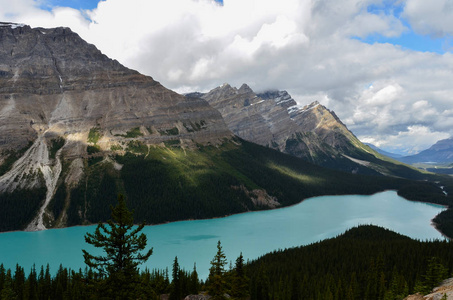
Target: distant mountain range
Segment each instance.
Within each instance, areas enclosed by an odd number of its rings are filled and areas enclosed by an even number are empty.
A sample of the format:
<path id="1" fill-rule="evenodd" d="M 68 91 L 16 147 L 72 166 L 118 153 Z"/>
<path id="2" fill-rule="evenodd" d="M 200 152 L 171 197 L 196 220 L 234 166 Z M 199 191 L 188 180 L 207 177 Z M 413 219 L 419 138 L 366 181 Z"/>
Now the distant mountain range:
<path id="1" fill-rule="evenodd" d="M 425 150 L 415 155 L 401 157 L 397 159 L 405 163 L 411 164 L 416 163 L 443 163 L 441 164 L 449 163 L 453 163 L 453 137 L 448 139 L 440 140 L 428 149 Z"/>
<path id="2" fill-rule="evenodd" d="M 300 108 L 286 91 L 272 91 L 256 94 L 246 84 L 238 89 L 225 84 L 205 94 L 197 93 L 184 96 L 166 88 L 152 78 L 129 69 L 104 55 L 68 28 L 44 29 L 9 23 L 0 24 L 0 230 L 33 230 L 103 222 L 110 217 L 109 205 L 116 203 L 118 193 L 124 194 L 137 222 L 153 224 L 186 219 L 212 218 L 247 211 L 292 205 L 312 196 L 339 194 L 368 194 L 387 189 L 412 191 L 413 180 L 427 180 L 433 176 L 387 158 L 361 143 L 346 127 L 333 112 L 316 102 Z M 443 193 L 438 187 L 429 185 L 442 197 Z"/>

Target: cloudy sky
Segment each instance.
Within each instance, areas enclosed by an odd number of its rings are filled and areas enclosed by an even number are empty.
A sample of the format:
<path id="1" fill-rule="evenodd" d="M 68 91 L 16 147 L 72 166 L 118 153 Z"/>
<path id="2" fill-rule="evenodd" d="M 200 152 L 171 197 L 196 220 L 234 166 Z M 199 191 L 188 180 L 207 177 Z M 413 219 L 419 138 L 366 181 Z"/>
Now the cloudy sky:
<path id="1" fill-rule="evenodd" d="M 400 153 L 416 153 L 453 134 L 453 0 L 216 0 L 0 0 L 0 20 L 25 23 L 35 27 L 69 26 L 107 55 L 118 60 L 126 66 L 151 76 L 167 87 L 182 93 L 190 91 L 207 91 L 226 82 L 238 87 L 246 82 L 256 91 L 271 89 L 287 90 L 299 104 L 304 105 L 316 100 L 335 112 L 362 141 L 373 143 L 385 150 Z"/>

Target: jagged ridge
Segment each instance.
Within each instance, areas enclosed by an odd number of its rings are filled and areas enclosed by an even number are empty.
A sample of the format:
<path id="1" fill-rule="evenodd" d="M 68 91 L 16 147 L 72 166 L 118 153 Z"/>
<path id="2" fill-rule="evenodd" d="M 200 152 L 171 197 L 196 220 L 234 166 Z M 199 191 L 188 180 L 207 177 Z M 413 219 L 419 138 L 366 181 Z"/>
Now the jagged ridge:
<path id="1" fill-rule="evenodd" d="M 200 97 L 206 100 L 214 107 L 220 111 L 230 129 L 237 135 L 246 140 L 281 151 L 320 165 L 352 172 L 369 173 L 378 174 L 383 172 L 371 166 L 370 161 L 363 161 L 364 156 L 376 154 L 373 150 L 365 146 L 354 136 L 334 113 L 316 101 L 304 107 L 299 106 L 293 98 L 285 91 L 268 91 L 257 94 L 244 83 L 239 89 L 232 87 L 227 83 L 204 94 L 200 93 L 189 94 L 190 97 Z"/>

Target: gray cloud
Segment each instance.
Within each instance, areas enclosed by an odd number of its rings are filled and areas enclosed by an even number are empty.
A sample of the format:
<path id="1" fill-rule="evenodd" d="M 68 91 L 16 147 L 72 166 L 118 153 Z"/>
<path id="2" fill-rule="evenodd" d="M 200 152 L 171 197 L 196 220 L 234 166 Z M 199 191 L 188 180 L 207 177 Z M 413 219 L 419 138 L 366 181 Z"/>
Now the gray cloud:
<path id="1" fill-rule="evenodd" d="M 433 0 L 429 1 L 419 0 L 406 0 L 403 16 L 409 20 L 414 30 L 421 34 L 430 35 L 437 37 L 451 36 L 453 33 L 453 2 L 449 0 Z"/>

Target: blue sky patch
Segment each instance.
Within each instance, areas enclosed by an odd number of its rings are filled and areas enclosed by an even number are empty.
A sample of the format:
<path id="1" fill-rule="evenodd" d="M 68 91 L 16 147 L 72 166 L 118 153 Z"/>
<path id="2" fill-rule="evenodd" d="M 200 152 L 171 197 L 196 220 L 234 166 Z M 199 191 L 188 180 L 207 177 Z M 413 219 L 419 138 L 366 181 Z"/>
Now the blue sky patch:
<path id="1" fill-rule="evenodd" d="M 374 14 L 378 14 L 393 15 L 398 18 L 399 18 L 404 9 L 404 5 L 402 3 L 398 4 L 394 1 L 388 0 L 386 0 L 382 2 L 384 3 L 378 4 L 374 4 L 367 7 L 367 12 Z"/>
<path id="2" fill-rule="evenodd" d="M 69 7 L 80 10 L 87 9 L 91 10 L 97 7 L 97 6 L 100 1 L 101 0 L 46 0 L 42 6 L 41 7 L 41 8 L 49 11 L 53 9 L 51 8 L 58 7 Z"/>
<path id="3" fill-rule="evenodd" d="M 404 5 L 403 2 L 398 3 L 393 0 L 386 0 L 379 4 L 374 4 L 367 7 L 367 12 L 378 15 L 392 15 L 400 20 L 409 31 L 398 37 L 388 37 L 378 34 L 372 34 L 364 38 L 354 37 L 353 38 L 369 44 L 382 43 L 387 43 L 399 46 L 403 49 L 424 52 L 430 52 L 442 54 L 446 52 L 451 52 L 453 49 L 453 40 L 450 38 L 436 38 L 425 35 L 419 35 L 412 30 L 410 25 L 407 21 L 403 19 L 401 15 L 404 9 Z"/>
<path id="4" fill-rule="evenodd" d="M 453 40 L 446 38 L 434 38 L 427 36 L 417 34 L 411 31 L 400 36 L 391 38 L 376 34 L 370 35 L 365 38 L 353 37 L 353 38 L 361 41 L 368 44 L 383 43 L 387 43 L 399 46 L 403 49 L 418 51 L 423 52 L 431 52 L 441 54 L 453 51 Z"/>

